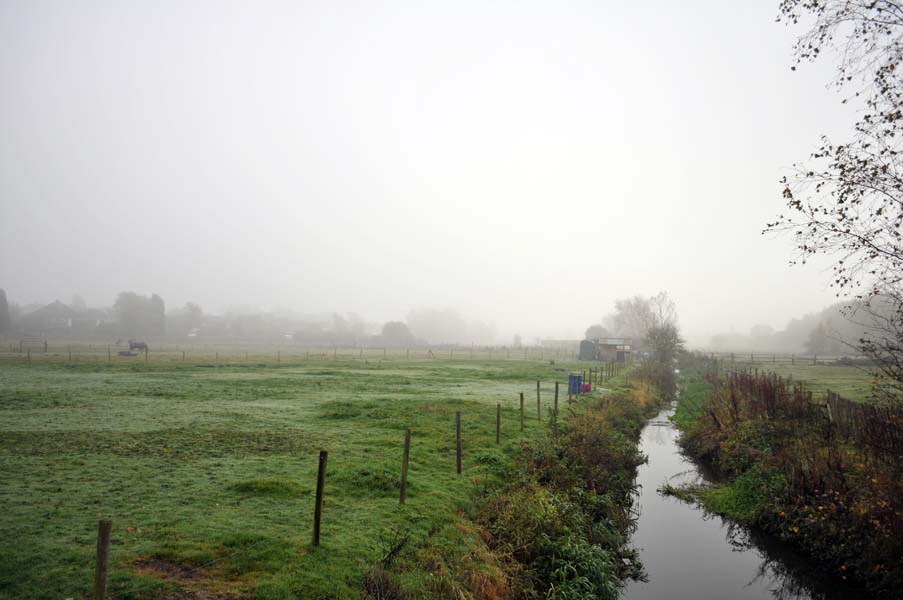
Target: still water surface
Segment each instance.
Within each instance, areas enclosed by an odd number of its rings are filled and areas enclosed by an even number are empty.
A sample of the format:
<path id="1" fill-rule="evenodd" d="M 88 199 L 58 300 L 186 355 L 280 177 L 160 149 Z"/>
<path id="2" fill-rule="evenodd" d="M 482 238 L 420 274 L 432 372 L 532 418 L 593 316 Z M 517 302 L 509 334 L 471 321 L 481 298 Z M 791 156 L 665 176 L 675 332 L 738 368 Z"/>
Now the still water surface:
<path id="1" fill-rule="evenodd" d="M 728 523 L 680 500 L 660 495 L 657 491 L 666 481 L 673 484 L 705 482 L 705 478 L 696 465 L 681 454 L 677 443 L 678 433 L 669 420 L 675 410 L 671 406 L 648 422 L 641 435 L 641 449 L 649 461 L 638 469 L 637 483 L 641 486 L 639 501 L 640 517 L 631 543 L 637 548 L 648 575 L 648 582 L 631 582 L 621 595 L 624 600 L 778 599 L 785 600 L 822 600 L 859 599 L 868 597 L 837 578 L 826 575 L 778 540 Z"/>

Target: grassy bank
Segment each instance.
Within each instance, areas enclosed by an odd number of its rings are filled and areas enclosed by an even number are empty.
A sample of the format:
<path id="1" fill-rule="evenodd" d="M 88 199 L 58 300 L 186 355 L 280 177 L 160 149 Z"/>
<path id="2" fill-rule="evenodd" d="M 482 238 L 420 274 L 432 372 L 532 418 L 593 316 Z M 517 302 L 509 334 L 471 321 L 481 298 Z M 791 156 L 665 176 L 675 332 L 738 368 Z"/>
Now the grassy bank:
<path id="1" fill-rule="evenodd" d="M 383 590 L 412 597 L 512 597 L 564 577 L 569 565 L 607 567 L 583 573 L 604 573 L 607 586 L 629 570 L 617 560 L 622 524 L 617 501 L 633 461 L 630 435 L 638 419 L 633 391 L 622 389 L 607 406 L 574 402 L 554 436 L 549 435 L 554 380 L 565 381 L 569 366 L 535 362 L 424 360 L 372 361 L 269 365 L 247 364 L 6 364 L 0 367 L 0 528 L 15 550 L 0 554 L 0 598 L 84 597 L 90 594 L 97 519 L 112 518 L 111 587 L 115 598 L 251 597 L 256 598 L 356 598 Z M 587 427 L 597 419 L 610 430 L 612 452 L 624 459 L 597 473 L 581 461 L 580 434 L 595 443 Z M 311 547 L 310 536 L 318 451 L 330 450 L 321 547 Z M 557 539 L 576 554 L 552 569 L 554 551 L 526 550 L 505 531 L 529 532 L 529 539 Z M 406 505 L 397 504 L 404 427 L 413 431 Z M 559 533 L 499 525 L 530 513 L 539 528 L 552 516 L 566 518 Z M 462 411 L 464 474 L 455 474 L 455 411 Z M 526 392 L 525 431 L 519 427 L 518 392 Z M 495 445 L 496 403 L 502 404 L 501 444 Z M 541 421 L 536 412 L 535 381 L 543 380 Z M 505 497 L 520 510 L 505 513 Z M 587 544 L 576 542 L 581 523 Z M 569 470 L 583 464 L 583 471 L 573 476 Z M 614 554 L 600 556 L 596 546 Z"/>
<path id="2" fill-rule="evenodd" d="M 690 455 L 715 468 L 725 479 L 723 484 L 680 491 L 679 495 L 699 500 L 708 510 L 740 523 L 768 531 L 806 551 L 819 564 L 840 577 L 861 580 L 876 594 L 895 598 L 903 588 L 903 488 L 898 465 L 892 465 L 837 434 L 821 405 L 812 402 L 807 391 L 769 373 L 743 373 L 733 376 L 693 368 L 682 375 L 682 392 L 675 421 L 682 432 L 681 445 Z"/>

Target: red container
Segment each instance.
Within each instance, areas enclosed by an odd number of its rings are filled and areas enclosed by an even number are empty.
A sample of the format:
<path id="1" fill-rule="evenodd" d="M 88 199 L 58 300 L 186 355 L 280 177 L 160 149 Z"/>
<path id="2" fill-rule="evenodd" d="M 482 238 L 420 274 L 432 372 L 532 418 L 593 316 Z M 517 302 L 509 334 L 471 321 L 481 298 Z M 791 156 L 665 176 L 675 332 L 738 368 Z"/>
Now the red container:
<path id="1" fill-rule="evenodd" d="M 584 383 L 583 386 L 583 392 L 591 392 L 591 384 L 589 383 Z"/>

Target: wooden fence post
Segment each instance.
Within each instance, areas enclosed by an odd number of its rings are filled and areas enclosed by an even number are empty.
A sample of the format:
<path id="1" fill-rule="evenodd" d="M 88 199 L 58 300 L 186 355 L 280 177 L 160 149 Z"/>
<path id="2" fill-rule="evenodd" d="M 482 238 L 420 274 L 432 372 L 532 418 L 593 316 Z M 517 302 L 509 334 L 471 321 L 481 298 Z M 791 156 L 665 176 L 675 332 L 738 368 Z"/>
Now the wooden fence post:
<path id="1" fill-rule="evenodd" d="M 280 363 L 281 361 L 281 351 L 277 351 L 277 363 Z"/>
<path id="2" fill-rule="evenodd" d="M 460 411 L 456 411 L 456 471 L 459 476 L 462 472 L 462 451 L 461 428 L 461 415 Z"/>
<path id="3" fill-rule="evenodd" d="M 31 354 L 30 347 L 27 351 L 27 361 L 30 365 L 31 363 Z"/>
<path id="4" fill-rule="evenodd" d="M 185 359 L 185 352 L 183 349 L 182 354 L 182 360 L 184 363 Z"/>
<path id="5" fill-rule="evenodd" d="M 111 352 L 109 344 L 107 347 L 108 361 L 109 362 L 111 362 Z"/>
<path id="6" fill-rule="evenodd" d="M 314 546 L 320 546 L 321 519 L 322 515 L 322 506 L 325 483 L 326 472 L 328 453 L 326 450 L 321 450 L 319 454 L 318 470 L 316 490 L 314 519 L 313 538 L 312 542 Z"/>
<path id="7" fill-rule="evenodd" d="M 106 519 L 98 521 L 98 535 L 96 553 L 95 578 L 93 600 L 105 600 L 106 594 L 108 567 L 111 530 L 112 524 L 111 520 Z"/>
<path id="8" fill-rule="evenodd" d="M 406 428 L 405 431 L 404 446 L 402 467 L 400 487 L 400 504 L 404 505 L 406 497 L 406 483 L 408 472 L 410 447 L 411 435 L 410 428 Z"/>
<path id="9" fill-rule="evenodd" d="M 500 432 L 501 410 L 501 404 L 497 402 L 496 421 L 496 444 L 500 444 Z"/>
<path id="10" fill-rule="evenodd" d="M 148 357 L 149 351 L 147 345 L 145 345 L 145 362 L 148 362 Z"/>
<path id="11" fill-rule="evenodd" d="M 409 359 L 409 349 L 406 348 L 406 360 Z"/>
<path id="12" fill-rule="evenodd" d="M 542 421 L 541 416 L 541 410 L 540 387 L 540 381 L 537 381 L 536 386 L 537 413 L 538 420 Z"/>
<path id="13" fill-rule="evenodd" d="M 524 396 L 523 392 L 520 392 L 520 431 L 524 431 Z"/>
<path id="14" fill-rule="evenodd" d="M 557 429 L 558 404 L 559 392 L 559 383 L 556 379 L 555 384 L 554 400 L 553 409 L 553 423 Z"/>

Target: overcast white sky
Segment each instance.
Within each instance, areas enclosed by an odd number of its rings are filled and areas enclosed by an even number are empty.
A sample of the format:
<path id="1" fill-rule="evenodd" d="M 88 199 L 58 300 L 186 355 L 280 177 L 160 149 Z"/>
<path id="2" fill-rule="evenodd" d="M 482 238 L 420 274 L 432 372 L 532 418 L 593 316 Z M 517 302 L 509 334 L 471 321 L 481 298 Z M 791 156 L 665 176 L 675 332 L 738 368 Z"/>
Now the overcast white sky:
<path id="1" fill-rule="evenodd" d="M 844 134 L 853 117 L 827 87 L 831 63 L 790 71 L 793 30 L 775 22 L 778 1 L 522 2 L 160 2 L 4 0 L 0 5 L 0 286 L 16 302 L 67 300 L 77 291 L 92 305 L 110 305 L 118 291 L 159 292 L 171 307 L 195 300 L 212 313 L 234 304 L 289 307 L 303 312 L 354 311 L 373 321 L 400 318 L 417 306 L 453 307 L 468 317 L 493 322 L 502 335 L 574 337 L 609 310 L 617 297 L 668 290 L 677 302 L 683 328 L 691 339 L 761 323 L 781 328 L 789 318 L 818 309 L 834 300 L 822 268 L 789 268 L 790 240 L 761 237 L 762 225 L 783 209 L 778 179 L 794 161 L 806 158 L 823 132 Z"/>

